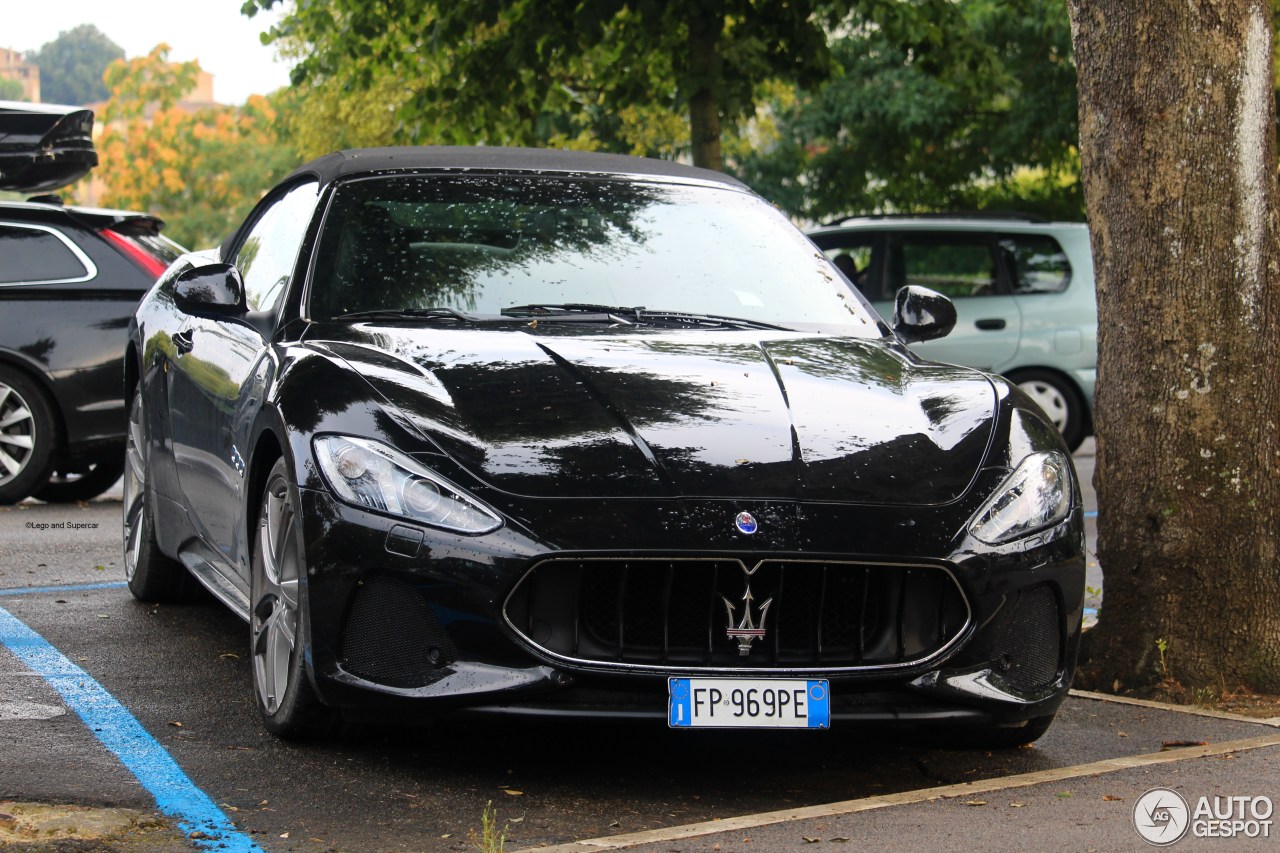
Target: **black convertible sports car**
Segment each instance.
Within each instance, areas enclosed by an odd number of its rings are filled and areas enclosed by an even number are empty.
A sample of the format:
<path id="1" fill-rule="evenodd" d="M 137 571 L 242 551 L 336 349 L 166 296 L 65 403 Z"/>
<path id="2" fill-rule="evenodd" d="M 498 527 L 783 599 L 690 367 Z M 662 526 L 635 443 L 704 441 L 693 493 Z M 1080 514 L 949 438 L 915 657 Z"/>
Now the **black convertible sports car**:
<path id="1" fill-rule="evenodd" d="M 1046 730 L 1071 681 L 1080 634 L 1084 577 L 1082 512 L 1073 466 L 1057 432 L 1027 397 L 998 376 L 919 360 L 904 345 L 949 332 L 955 310 L 945 298 L 917 286 L 900 292 L 891 329 L 813 245 L 776 210 L 730 177 L 667 162 L 553 151 L 430 148 L 345 151 L 306 164 L 274 189 L 219 251 L 184 256 L 139 305 L 125 362 L 130 414 L 123 537 L 130 589 L 142 600 L 185 597 L 196 579 L 250 623 L 255 694 L 268 730 L 290 737 L 322 734 L 344 715 L 427 719 L 446 713 L 654 718 L 673 727 L 733 726 L 827 728 L 858 722 L 939 726 L 969 741 L 1004 746 L 1032 741 Z"/>

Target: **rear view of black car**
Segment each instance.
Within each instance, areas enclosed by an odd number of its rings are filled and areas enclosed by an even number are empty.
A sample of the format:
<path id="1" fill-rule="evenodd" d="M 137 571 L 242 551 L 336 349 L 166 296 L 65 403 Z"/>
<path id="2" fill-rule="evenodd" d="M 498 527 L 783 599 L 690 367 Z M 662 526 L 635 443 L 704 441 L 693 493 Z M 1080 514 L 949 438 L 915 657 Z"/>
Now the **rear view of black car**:
<path id="1" fill-rule="evenodd" d="M 139 299 L 182 249 L 161 236 L 162 221 L 142 213 L 64 206 L 56 196 L 42 195 L 26 201 L 0 202 L 0 504 L 13 503 L 31 495 L 50 501 L 86 500 L 101 493 L 118 479 L 123 467 L 125 421 L 120 368 L 128 322 Z M 21 193 L 43 192 L 77 180 L 97 163 L 90 136 L 92 112 L 74 108 L 0 102 L 0 189 Z"/>
<path id="2" fill-rule="evenodd" d="M 139 305 L 124 363 L 131 412 L 124 494 L 124 568 L 132 593 L 144 601 L 181 599 L 199 582 L 247 622 L 256 700 L 267 729 L 285 737 L 324 735 L 338 718 L 391 715 L 420 721 L 450 713 L 642 720 L 679 730 L 712 727 L 843 729 L 867 724 L 948 727 L 956 738 L 1004 747 L 1033 741 L 1047 729 L 1072 680 L 1084 609 L 1083 515 L 1075 473 L 1060 435 L 1026 394 L 999 376 L 919 359 L 906 344 L 947 334 L 956 321 L 953 303 L 923 286 L 902 289 L 890 324 L 876 314 L 816 247 L 774 208 L 731 177 L 670 163 L 611 155 L 487 148 L 409 148 L 339 152 L 302 167 L 272 191 L 222 249 L 179 258 Z"/>

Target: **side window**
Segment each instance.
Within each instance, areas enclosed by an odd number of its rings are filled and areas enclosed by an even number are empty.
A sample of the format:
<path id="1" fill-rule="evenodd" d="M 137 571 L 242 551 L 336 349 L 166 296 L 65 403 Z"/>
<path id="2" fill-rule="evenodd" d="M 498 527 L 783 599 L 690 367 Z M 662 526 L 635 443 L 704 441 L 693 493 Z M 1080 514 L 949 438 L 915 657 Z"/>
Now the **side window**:
<path id="1" fill-rule="evenodd" d="M 951 234 L 933 235 L 899 234 L 894 239 L 889 261 L 889 293 L 896 293 L 901 286 L 916 285 L 927 287 L 953 299 L 959 299 L 996 294 L 998 286 L 997 269 L 990 245 L 984 235 Z"/>
<path id="2" fill-rule="evenodd" d="M 1071 279 L 1072 270 L 1069 260 L 1056 240 L 1048 235 L 1006 235 L 998 238 L 998 244 L 1007 266 L 1014 293 L 1050 293 L 1065 290 Z"/>
<path id="3" fill-rule="evenodd" d="M 51 229 L 41 227 L 0 224 L 0 284 L 39 283 L 61 283 L 85 281 L 93 277 L 95 272 L 81 253 L 75 249 L 60 235 Z"/>
<path id="4" fill-rule="evenodd" d="M 318 183 L 313 181 L 296 186 L 277 199 L 259 215 L 236 255 L 235 261 L 245 284 L 247 305 L 251 311 L 268 311 L 275 306 L 293 271 L 300 246 L 317 201 Z"/>

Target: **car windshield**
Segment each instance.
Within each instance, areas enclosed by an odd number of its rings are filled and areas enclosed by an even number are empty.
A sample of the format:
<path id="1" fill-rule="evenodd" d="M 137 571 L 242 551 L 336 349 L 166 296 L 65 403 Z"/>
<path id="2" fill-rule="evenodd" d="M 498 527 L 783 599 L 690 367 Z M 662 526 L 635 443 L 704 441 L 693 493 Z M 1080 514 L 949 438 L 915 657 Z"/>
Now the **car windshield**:
<path id="1" fill-rule="evenodd" d="M 471 316 L 555 317 L 571 320 L 579 312 L 586 322 L 616 315 L 638 323 L 670 321 L 682 315 L 704 315 L 760 325 L 880 337 L 876 315 L 847 286 L 827 260 L 781 213 L 759 198 L 735 189 L 611 179 L 492 176 L 382 176 L 340 184 L 329 206 L 312 275 L 310 314 L 320 320 L 367 312 L 397 312 L 430 320 L 450 316 L 431 309 L 448 309 Z"/>

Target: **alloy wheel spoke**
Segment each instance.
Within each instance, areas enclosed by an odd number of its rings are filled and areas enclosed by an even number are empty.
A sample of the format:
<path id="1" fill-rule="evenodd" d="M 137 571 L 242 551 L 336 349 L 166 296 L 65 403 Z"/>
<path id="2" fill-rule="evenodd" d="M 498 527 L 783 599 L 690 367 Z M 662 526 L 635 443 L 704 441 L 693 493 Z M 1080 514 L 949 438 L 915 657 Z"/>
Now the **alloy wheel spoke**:
<path id="1" fill-rule="evenodd" d="M 23 468 L 23 463 L 12 457 L 2 448 L 0 448 L 0 470 L 4 471 L 7 476 L 15 476 Z"/>
<path id="2" fill-rule="evenodd" d="M 6 429 L 21 423 L 32 421 L 32 415 L 29 409 L 24 406 L 21 406 L 0 420 L 0 429 Z"/>
<path id="3" fill-rule="evenodd" d="M 31 449 L 34 445 L 33 436 L 22 434 L 12 434 L 0 433 L 0 442 L 25 449 Z"/>

